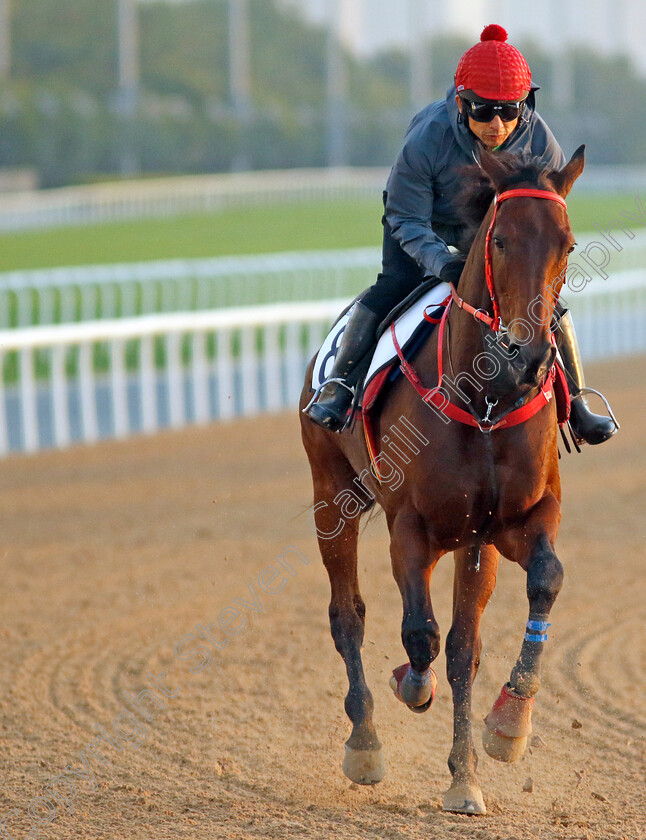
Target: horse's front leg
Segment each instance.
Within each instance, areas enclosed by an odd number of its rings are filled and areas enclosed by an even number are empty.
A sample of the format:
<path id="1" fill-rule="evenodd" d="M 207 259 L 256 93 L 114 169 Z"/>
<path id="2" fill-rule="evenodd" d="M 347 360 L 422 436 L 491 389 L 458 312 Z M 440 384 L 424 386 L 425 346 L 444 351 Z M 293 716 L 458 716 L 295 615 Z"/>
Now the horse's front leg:
<path id="1" fill-rule="evenodd" d="M 414 711 L 422 712 L 428 709 L 434 697 L 436 677 L 430 666 L 440 651 L 439 628 L 433 613 L 430 595 L 430 580 L 433 568 L 442 553 L 430 546 L 425 521 L 418 513 L 403 506 L 389 521 L 391 557 L 393 573 L 401 593 L 403 605 L 403 616 L 401 632 L 402 642 L 410 661 L 394 671 L 390 684 L 397 697 Z"/>
<path id="2" fill-rule="evenodd" d="M 472 735 L 471 716 L 472 687 L 480 662 L 480 655 L 482 646 L 480 634 L 480 619 L 495 586 L 498 566 L 498 551 L 492 546 L 481 546 L 479 554 L 476 548 L 457 550 L 455 554 L 455 565 L 452 626 L 446 640 L 447 674 L 453 695 L 454 713 L 453 744 L 448 763 L 453 777 L 452 785 L 444 796 L 443 809 L 452 812 L 472 814 L 486 814 L 485 803 L 476 777 L 477 757 Z"/>
<path id="3" fill-rule="evenodd" d="M 524 752 L 528 736 L 531 732 L 531 709 L 540 685 L 540 660 L 547 637 L 550 612 L 563 583 L 563 568 L 553 548 L 560 518 L 560 505 L 551 492 L 542 499 L 522 525 L 510 530 L 495 542 L 501 553 L 520 564 L 527 574 L 527 595 L 529 602 L 529 615 L 520 654 L 507 683 L 486 719 L 483 740 L 486 751 L 493 757 L 502 761 L 514 761 L 521 757 Z"/>
<path id="4" fill-rule="evenodd" d="M 385 773 L 385 765 L 380 743 L 372 719 L 374 704 L 372 695 L 366 683 L 361 654 L 365 621 L 365 605 L 360 593 L 357 572 L 357 550 L 359 517 L 342 516 L 335 500 L 352 488 L 355 474 L 345 457 L 334 447 L 323 442 L 310 458 L 314 487 L 314 521 L 321 555 L 329 576 L 331 591 L 329 610 L 330 627 L 335 646 L 345 663 L 350 688 L 345 699 L 345 710 L 352 724 L 352 732 L 346 744 L 343 772 L 354 782 L 361 784 L 374 784 L 382 780 Z"/>

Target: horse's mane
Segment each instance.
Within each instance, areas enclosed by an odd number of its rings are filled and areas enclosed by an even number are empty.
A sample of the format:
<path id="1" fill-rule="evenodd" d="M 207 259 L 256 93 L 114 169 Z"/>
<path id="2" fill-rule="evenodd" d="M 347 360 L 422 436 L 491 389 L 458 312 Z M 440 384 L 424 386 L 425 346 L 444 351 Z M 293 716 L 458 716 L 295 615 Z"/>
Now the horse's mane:
<path id="1" fill-rule="evenodd" d="M 479 165 L 466 166 L 461 171 L 463 185 L 458 194 L 455 205 L 458 215 L 465 227 L 465 231 L 458 250 L 467 255 L 496 192 L 502 192 L 522 184 L 534 188 L 553 190 L 554 187 L 550 180 L 550 176 L 554 170 L 545 168 L 536 157 L 514 155 L 507 153 L 498 153 L 495 158 L 507 172 L 500 181 L 496 190 L 489 177 Z"/>

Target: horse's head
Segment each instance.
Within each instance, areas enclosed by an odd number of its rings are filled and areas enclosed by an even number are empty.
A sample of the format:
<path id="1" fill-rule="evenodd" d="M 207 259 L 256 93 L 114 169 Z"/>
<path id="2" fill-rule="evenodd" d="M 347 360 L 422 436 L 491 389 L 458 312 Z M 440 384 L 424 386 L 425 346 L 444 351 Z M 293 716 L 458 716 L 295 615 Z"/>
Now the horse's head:
<path id="1" fill-rule="evenodd" d="M 500 350 L 504 346 L 508 364 L 498 365 L 499 371 L 490 382 L 491 395 L 498 398 L 514 391 L 524 393 L 541 382 L 554 361 L 556 351 L 551 339 L 551 325 L 558 296 L 564 281 L 568 256 L 575 243 L 563 200 L 584 168 L 584 146 L 580 146 L 561 171 L 544 171 L 536 165 L 507 157 L 501 160 L 490 154 L 482 154 L 482 169 L 496 195 L 504 198 L 488 210 L 475 242 L 483 244 L 489 267 L 488 287 L 484 292 L 483 301 L 503 327 L 497 335 Z M 482 259 L 481 248 L 473 248 L 469 261 Z"/>

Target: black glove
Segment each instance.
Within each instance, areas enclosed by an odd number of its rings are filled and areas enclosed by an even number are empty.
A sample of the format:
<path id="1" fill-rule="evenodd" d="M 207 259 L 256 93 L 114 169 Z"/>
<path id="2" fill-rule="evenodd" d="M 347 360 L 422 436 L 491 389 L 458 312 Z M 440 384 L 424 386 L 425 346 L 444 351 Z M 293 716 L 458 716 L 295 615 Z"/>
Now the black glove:
<path id="1" fill-rule="evenodd" d="M 460 278 L 460 277 L 465 264 L 464 260 L 460 258 L 452 260 L 443 267 L 440 272 L 439 277 L 442 282 L 452 283 L 456 287 Z"/>

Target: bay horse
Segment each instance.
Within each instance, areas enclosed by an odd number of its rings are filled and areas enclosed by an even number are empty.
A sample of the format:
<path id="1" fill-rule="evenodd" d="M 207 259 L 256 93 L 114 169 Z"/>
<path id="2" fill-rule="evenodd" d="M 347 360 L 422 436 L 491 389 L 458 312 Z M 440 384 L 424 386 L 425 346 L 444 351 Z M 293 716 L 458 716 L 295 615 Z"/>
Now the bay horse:
<path id="1" fill-rule="evenodd" d="M 487 813 L 476 775 L 477 759 L 471 728 L 471 695 L 481 653 L 480 618 L 495 586 L 499 554 L 518 564 L 525 571 L 529 616 L 518 660 L 485 722 L 483 741 L 488 754 L 502 761 L 516 760 L 523 753 L 531 727 L 531 708 L 540 683 L 539 662 L 547 635 L 548 617 L 562 584 L 563 568 L 554 550 L 561 514 L 555 401 L 547 397 L 532 411 L 552 375 L 556 352 L 550 325 L 574 241 L 564 199 L 585 166 L 583 145 L 560 171 L 545 171 L 534 163 L 482 154 L 480 182 L 472 197 L 480 221 L 459 283 L 440 327 L 411 359 L 401 363 L 405 373 L 388 390 L 374 419 L 374 440 L 384 443 L 375 461 L 387 465 L 386 443 L 392 448 L 396 433 L 400 456 L 401 481 L 385 481 L 368 452 L 361 419 L 339 434 L 318 427 L 302 411 L 311 398 L 311 363 L 307 373 L 300 406 L 302 438 L 310 464 L 314 491 L 314 521 L 321 555 L 332 585 L 329 612 L 332 638 L 346 665 L 349 689 L 344 706 L 352 725 L 343 763 L 344 773 L 357 784 L 373 784 L 383 779 L 385 764 L 373 719 L 373 699 L 365 679 L 361 655 L 365 615 L 357 574 L 357 545 L 360 516 L 378 502 L 387 517 L 393 573 L 403 601 L 402 640 L 409 662 L 394 671 L 390 682 L 397 698 L 416 711 L 426 711 L 434 697 L 436 678 L 430 666 L 440 651 L 440 634 L 431 603 L 430 586 L 434 567 L 444 554 L 454 552 L 453 616 L 446 642 L 447 672 L 454 704 L 453 743 L 448 762 L 453 781 L 443 800 L 443 810 L 470 814 Z M 436 387 L 442 367 L 450 371 L 459 406 Z M 533 318 L 538 300 L 543 308 L 542 318 Z M 526 411 L 514 421 L 519 405 Z"/>

